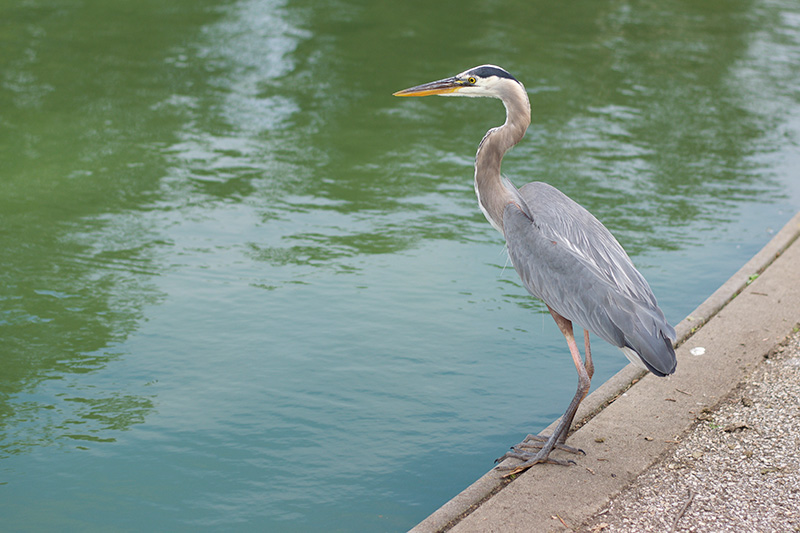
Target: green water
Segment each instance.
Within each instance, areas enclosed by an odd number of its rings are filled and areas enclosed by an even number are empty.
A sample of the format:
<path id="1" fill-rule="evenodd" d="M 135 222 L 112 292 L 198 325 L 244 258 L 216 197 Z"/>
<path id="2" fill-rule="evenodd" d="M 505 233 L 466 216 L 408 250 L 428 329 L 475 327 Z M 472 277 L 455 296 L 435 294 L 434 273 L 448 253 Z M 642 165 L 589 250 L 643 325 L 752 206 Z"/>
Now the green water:
<path id="1" fill-rule="evenodd" d="M 649 280 L 670 322 L 679 322 L 756 252 L 800 207 L 800 6 L 795 1 L 631 2 L 377 2 L 34 0 L 0 3 L 0 529 L 7 531 L 197 531 L 399 531 L 408 529 L 490 468 L 495 457 L 563 412 L 577 381 L 562 338 L 540 304 L 528 298 L 506 258 L 501 237 L 487 224 L 476 205 L 471 180 L 473 154 L 485 130 L 504 120 L 499 102 L 469 99 L 396 99 L 391 92 L 484 63 L 501 64 L 527 85 L 535 111 L 526 139 L 506 159 L 504 170 L 514 182 L 549 181 L 590 209 L 613 230 Z M 597 342 L 596 385 L 627 363 L 621 353 Z"/>

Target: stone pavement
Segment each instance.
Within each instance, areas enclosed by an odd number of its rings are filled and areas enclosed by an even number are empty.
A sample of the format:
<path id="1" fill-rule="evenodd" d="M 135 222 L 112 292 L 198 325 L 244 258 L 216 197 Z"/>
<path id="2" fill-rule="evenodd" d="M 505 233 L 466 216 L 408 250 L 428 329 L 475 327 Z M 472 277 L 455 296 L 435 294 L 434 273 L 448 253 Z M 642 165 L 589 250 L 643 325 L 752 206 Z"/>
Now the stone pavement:
<path id="1" fill-rule="evenodd" d="M 567 442 L 586 451 L 587 455 L 576 457 L 577 466 L 537 465 L 509 482 L 493 469 L 413 529 L 414 533 L 438 532 L 651 531 L 790 531 L 799 525 L 796 504 L 786 506 L 779 502 L 798 501 L 798 459 L 788 451 L 798 449 L 797 433 L 788 433 L 787 421 L 800 419 L 797 394 L 779 393 L 796 389 L 794 340 L 786 341 L 800 323 L 800 212 L 758 254 L 675 328 L 679 338 L 677 373 L 667 378 L 658 378 L 629 365 L 584 399 L 576 419 L 585 421 Z M 779 371 L 770 372 L 766 357 L 786 352 Z M 774 517 L 773 522 L 754 520 L 761 515 Z M 731 410 L 737 401 L 748 412 Z M 764 480 L 772 481 L 766 493 Z"/>
<path id="2" fill-rule="evenodd" d="M 800 333 L 794 333 L 784 344 L 777 346 L 751 376 L 715 409 L 698 415 L 699 422 L 674 450 L 649 469 L 582 527 L 576 529 L 591 532 L 649 532 L 682 531 L 717 533 L 722 532 L 779 532 L 800 531 L 800 377 Z"/>

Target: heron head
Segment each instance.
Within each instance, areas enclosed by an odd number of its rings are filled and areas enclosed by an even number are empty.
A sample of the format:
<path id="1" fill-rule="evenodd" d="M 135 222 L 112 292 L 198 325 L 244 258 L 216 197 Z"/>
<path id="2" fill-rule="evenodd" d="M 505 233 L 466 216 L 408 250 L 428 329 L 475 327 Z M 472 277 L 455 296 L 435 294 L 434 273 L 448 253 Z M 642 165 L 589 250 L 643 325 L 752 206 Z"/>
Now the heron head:
<path id="1" fill-rule="evenodd" d="M 431 95 L 503 98 L 504 94 L 511 88 L 517 89 L 523 87 L 521 83 L 505 70 L 495 65 L 482 65 L 465 71 L 455 76 L 420 85 L 393 93 L 396 96 L 426 96 Z"/>

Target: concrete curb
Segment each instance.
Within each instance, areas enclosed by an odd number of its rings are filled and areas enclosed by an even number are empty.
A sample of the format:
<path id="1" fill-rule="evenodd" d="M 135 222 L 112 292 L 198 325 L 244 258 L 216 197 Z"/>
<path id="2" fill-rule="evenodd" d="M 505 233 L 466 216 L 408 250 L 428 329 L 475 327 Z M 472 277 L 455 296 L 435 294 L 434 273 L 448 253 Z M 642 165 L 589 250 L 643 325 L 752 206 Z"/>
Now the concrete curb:
<path id="1" fill-rule="evenodd" d="M 657 459 L 667 446 L 646 446 L 636 461 L 621 464 L 611 459 L 599 459 L 613 482 L 597 484 L 598 479 L 591 479 L 595 496 L 578 512 L 569 509 L 560 515 L 544 501 L 539 498 L 542 494 L 563 494 L 564 487 L 576 484 L 575 469 L 540 465 L 524 473 L 512 483 L 506 482 L 495 469 L 491 470 L 411 530 L 415 533 L 431 533 L 452 529 L 462 531 L 510 531 L 517 530 L 544 531 L 552 526 L 552 517 L 570 515 L 572 523 L 580 523 L 599 510 L 598 501 L 606 501 L 621 489 L 620 480 L 627 484 Z M 672 437 L 689 429 L 694 420 L 694 412 L 676 398 L 659 397 L 654 404 L 652 390 L 659 389 L 664 394 L 677 388 L 669 382 L 679 382 L 681 377 L 714 378 L 702 365 L 697 371 L 681 368 L 697 358 L 687 357 L 689 349 L 679 350 L 679 371 L 671 378 L 660 380 L 630 364 L 590 394 L 581 405 L 575 420 L 581 421 L 573 439 L 577 439 L 578 434 L 603 433 L 602 425 L 593 420 L 605 413 L 604 419 L 616 420 L 615 424 L 625 425 L 615 436 L 630 438 L 631 420 L 645 411 L 641 406 L 649 404 L 654 411 L 652 418 L 660 418 L 654 414 L 662 412 L 665 399 L 683 410 L 667 424 L 662 423 L 645 438 L 651 443 L 666 425 Z M 767 245 L 676 327 L 678 347 L 700 331 L 741 293 L 757 283 L 769 269 L 800 237 L 800 213 L 798 213 L 773 237 Z M 693 409 L 711 406 L 730 391 L 743 377 L 745 371 L 763 354 L 760 344 L 751 351 L 760 355 L 745 362 L 732 346 L 727 353 L 715 353 L 715 361 L 721 363 L 719 373 L 731 378 L 713 383 L 685 383 L 678 389 L 691 397 L 694 393 L 686 389 L 693 385 L 704 400 L 689 401 Z M 532 491 L 536 494 L 527 496 L 524 516 L 510 521 L 511 514 L 521 515 L 518 507 L 510 509 L 499 503 L 504 510 L 493 518 L 491 507 L 501 500 L 512 500 L 511 492 L 523 493 Z M 617 409 L 615 401 L 623 395 L 630 396 L 648 396 L 634 412 Z M 786 305 L 796 315 L 776 342 L 783 338 L 800 317 L 800 294 L 793 305 Z M 783 264 L 783 270 L 775 268 L 779 284 L 799 269 Z M 745 314 L 738 319 L 742 323 L 731 326 L 740 332 L 751 330 L 743 325 L 751 323 L 746 317 L 753 311 L 745 309 Z M 597 443 L 607 441 L 603 436 L 593 442 L 570 442 L 587 450 L 598 448 Z M 624 441 L 614 448 L 617 454 L 638 453 L 635 449 L 627 448 Z M 756 303 L 769 305 L 763 312 L 764 318 L 781 299 L 776 302 L 768 302 L 761 296 Z M 585 467 L 593 476 L 601 469 L 597 464 L 593 468 Z M 648 420 L 641 420 L 638 429 L 648 427 Z M 554 422 L 541 433 L 547 434 L 556 426 Z M 619 477 L 613 469 L 623 469 L 625 476 Z M 786 318 L 772 318 L 785 326 Z M 729 372 L 731 364 L 741 371 Z M 767 292 L 750 291 L 766 297 Z M 633 386 L 647 381 L 647 387 Z M 672 442 L 667 434 L 664 443 Z M 723 328 L 731 325 L 719 321 Z M 800 256 L 800 243 L 795 248 Z M 543 506 L 533 505 L 535 499 Z M 627 457 L 618 457 L 623 463 Z M 795 264 L 800 265 L 799 256 Z M 735 357 L 735 361 L 724 361 Z"/>

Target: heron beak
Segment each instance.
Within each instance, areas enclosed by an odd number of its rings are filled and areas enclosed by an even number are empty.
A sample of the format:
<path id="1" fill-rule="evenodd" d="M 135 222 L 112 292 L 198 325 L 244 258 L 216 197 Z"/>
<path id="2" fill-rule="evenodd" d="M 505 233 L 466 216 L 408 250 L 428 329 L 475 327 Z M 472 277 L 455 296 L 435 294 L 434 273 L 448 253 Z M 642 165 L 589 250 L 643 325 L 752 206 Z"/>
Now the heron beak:
<path id="1" fill-rule="evenodd" d="M 393 93 L 394 96 L 407 97 L 417 96 L 440 95 L 452 93 L 460 89 L 462 85 L 456 77 L 452 77 L 416 86 Z"/>

